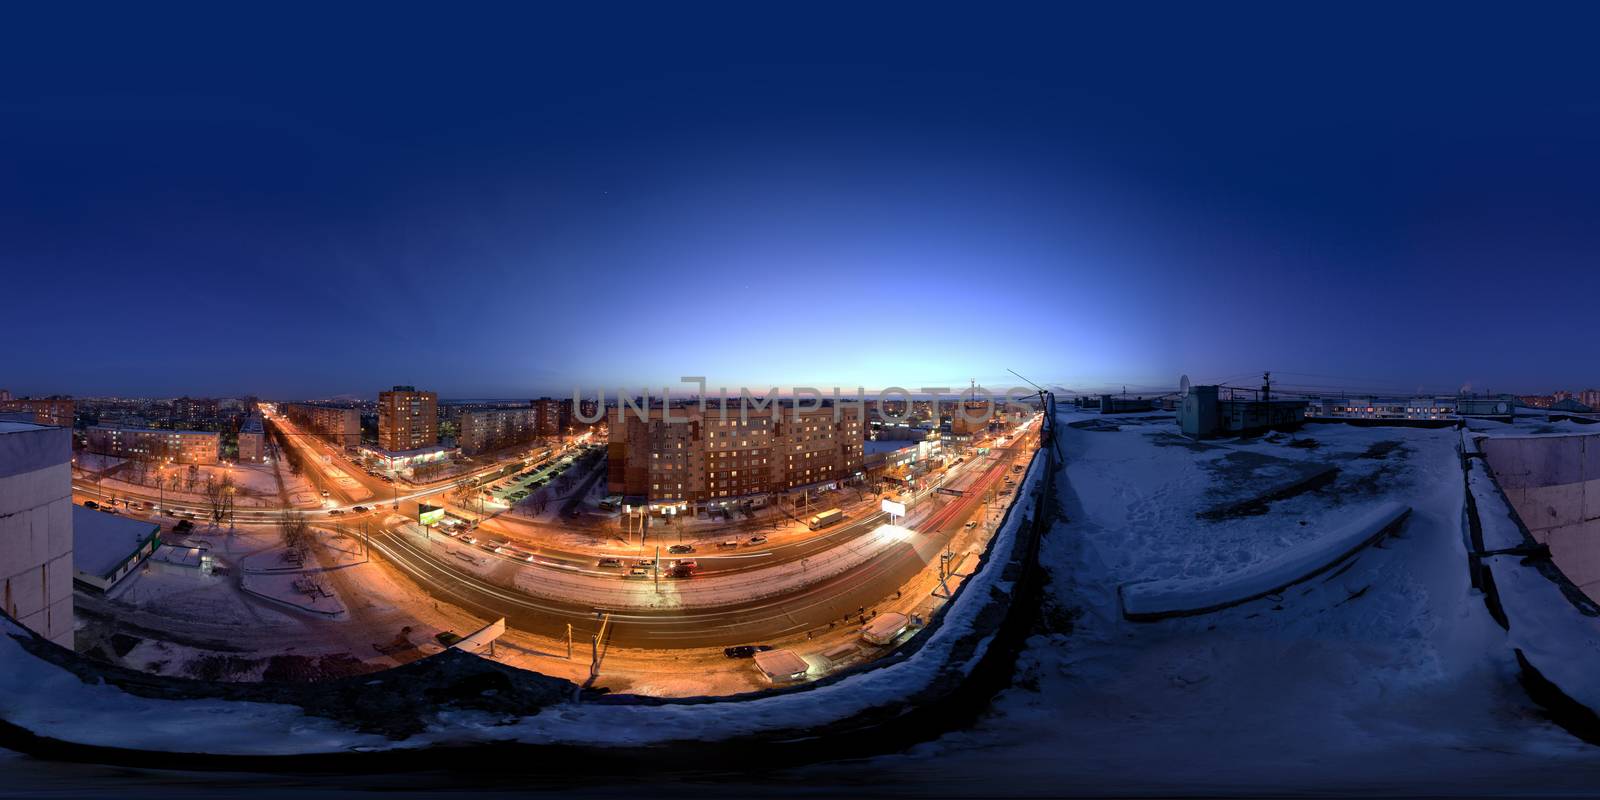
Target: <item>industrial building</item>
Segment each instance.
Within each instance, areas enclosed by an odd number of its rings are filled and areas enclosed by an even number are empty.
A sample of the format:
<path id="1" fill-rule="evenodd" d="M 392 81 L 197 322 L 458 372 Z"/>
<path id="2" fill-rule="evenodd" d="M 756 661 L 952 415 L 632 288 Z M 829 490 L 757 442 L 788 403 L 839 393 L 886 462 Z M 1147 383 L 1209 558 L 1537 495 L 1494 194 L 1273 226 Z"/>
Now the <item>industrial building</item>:
<path id="1" fill-rule="evenodd" d="M 1492 397 L 1462 396 L 1457 398 L 1456 405 L 1458 415 L 1464 418 L 1486 419 L 1510 423 L 1514 420 L 1516 403 L 1515 398 L 1508 394 Z"/>
<path id="2" fill-rule="evenodd" d="M 219 462 L 221 434 L 214 431 L 192 431 L 166 430 L 108 425 L 94 425 L 87 429 L 86 448 L 89 452 L 124 458 L 149 461 L 166 460 L 176 463 L 207 465 Z"/>
<path id="3" fill-rule="evenodd" d="M 0 421 L 0 608 L 13 619 L 55 643 L 71 648 L 74 642 L 73 598 L 73 517 L 71 495 L 71 430 L 22 422 Z"/>
<path id="4" fill-rule="evenodd" d="M 1193 386 L 1179 405 L 1179 423 L 1183 434 L 1193 438 L 1206 438 L 1257 433 L 1268 430 L 1285 430 L 1297 428 L 1305 422 L 1308 402 L 1302 399 L 1275 399 L 1265 394 L 1240 396 L 1232 389 L 1227 397 L 1221 396 L 1220 386 Z"/>

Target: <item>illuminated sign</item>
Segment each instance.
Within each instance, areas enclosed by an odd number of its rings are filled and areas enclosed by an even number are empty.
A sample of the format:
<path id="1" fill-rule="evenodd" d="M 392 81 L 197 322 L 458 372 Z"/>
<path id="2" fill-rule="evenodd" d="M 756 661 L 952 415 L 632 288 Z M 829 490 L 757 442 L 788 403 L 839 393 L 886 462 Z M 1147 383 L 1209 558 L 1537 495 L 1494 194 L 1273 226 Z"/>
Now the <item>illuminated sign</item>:
<path id="1" fill-rule="evenodd" d="M 904 503 L 884 498 L 881 503 L 881 507 L 882 511 L 894 516 L 904 517 L 906 514 L 906 507 Z"/>
<path id="2" fill-rule="evenodd" d="M 443 518 L 445 514 L 445 510 L 440 507 L 436 507 L 424 504 L 419 504 L 419 515 L 418 520 L 422 525 L 430 527 L 437 525 Z"/>

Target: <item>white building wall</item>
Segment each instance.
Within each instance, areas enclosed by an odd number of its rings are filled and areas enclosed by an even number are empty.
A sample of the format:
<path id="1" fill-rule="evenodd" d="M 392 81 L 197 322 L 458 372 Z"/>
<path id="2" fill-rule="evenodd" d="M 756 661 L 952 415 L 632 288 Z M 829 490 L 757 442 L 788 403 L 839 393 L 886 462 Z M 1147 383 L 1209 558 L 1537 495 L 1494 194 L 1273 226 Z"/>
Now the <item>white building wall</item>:
<path id="1" fill-rule="evenodd" d="M 19 622 L 54 642 L 70 648 L 73 644 L 72 581 L 73 577 L 70 475 L 70 431 L 59 428 L 42 428 L 0 431 L 0 606 Z"/>

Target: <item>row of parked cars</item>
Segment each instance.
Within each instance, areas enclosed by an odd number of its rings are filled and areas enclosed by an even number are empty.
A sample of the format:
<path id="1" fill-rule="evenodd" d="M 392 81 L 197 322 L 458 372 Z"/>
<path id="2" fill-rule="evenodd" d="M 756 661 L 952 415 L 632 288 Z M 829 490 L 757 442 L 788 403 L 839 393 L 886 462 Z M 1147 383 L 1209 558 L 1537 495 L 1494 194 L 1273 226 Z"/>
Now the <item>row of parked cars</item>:
<path id="1" fill-rule="evenodd" d="M 687 544 L 678 544 L 668 547 L 668 554 L 687 554 L 695 552 L 695 546 Z M 742 544 L 750 546 L 759 546 L 768 543 L 768 536 L 757 534 L 746 538 Z M 717 543 L 717 548 L 722 549 L 734 549 L 741 546 L 741 540 L 731 539 Z"/>

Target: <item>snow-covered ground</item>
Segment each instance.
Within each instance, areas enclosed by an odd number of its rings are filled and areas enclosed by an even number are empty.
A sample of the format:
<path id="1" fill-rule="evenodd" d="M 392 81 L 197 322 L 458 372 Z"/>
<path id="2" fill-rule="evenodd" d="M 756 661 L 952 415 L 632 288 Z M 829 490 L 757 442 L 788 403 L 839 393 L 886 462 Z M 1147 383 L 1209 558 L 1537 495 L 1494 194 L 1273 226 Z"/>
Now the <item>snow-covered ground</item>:
<path id="1" fill-rule="evenodd" d="M 896 756 L 857 765 L 806 769 L 807 778 L 827 785 L 869 772 L 893 776 L 903 790 L 950 794 L 1149 794 L 1323 792 L 1402 794 L 1590 793 L 1600 782 L 1600 752 L 1550 722 L 1520 687 L 1508 639 L 1469 584 L 1462 529 L 1463 484 L 1455 431 L 1310 425 L 1290 439 L 1228 442 L 1198 451 L 1170 444 L 1173 422 L 1153 420 L 1111 432 L 1063 428 L 1067 470 L 1057 478 L 1067 522 L 1056 524 L 1042 555 L 1053 576 L 1045 627 L 1022 656 L 1016 686 L 1001 695 L 981 725 Z M 1396 536 L 1286 593 L 1208 615 L 1153 623 L 1128 622 L 1118 614 L 1115 587 L 1124 582 L 1184 575 L 1213 575 L 1263 561 L 1329 529 L 1352 513 L 1391 499 L 1415 509 Z M 1210 523 L 1194 518 L 1212 500 L 1210 467 L 1241 453 L 1339 465 L 1342 473 L 1330 486 L 1274 503 L 1261 515 Z M 1317 447 L 1292 447 L 1294 440 L 1316 440 Z"/>
<path id="2" fill-rule="evenodd" d="M 652 793 L 721 796 L 748 794 L 1020 796 L 1329 793 L 1360 794 L 1591 794 L 1600 783 L 1600 752 L 1550 722 L 1519 685 L 1510 640 L 1469 585 L 1463 529 L 1464 480 L 1457 452 L 1459 431 L 1312 425 L 1293 435 L 1197 444 L 1180 440 L 1169 415 L 1118 419 L 1114 431 L 1100 417 L 1063 414 L 1063 421 L 1089 424 L 1062 430 L 1066 467 L 1054 475 L 1063 516 L 1045 540 L 1042 558 L 1051 575 L 1040 629 L 1021 656 L 1016 680 L 977 725 L 896 755 L 810 767 L 772 776 L 652 787 Z M 1413 509 L 1398 531 L 1335 567 L 1281 593 L 1209 614 L 1155 622 L 1127 622 L 1118 610 L 1117 587 L 1150 579 L 1222 580 L 1301 548 L 1390 501 Z M 486 738 L 554 735 L 563 723 L 579 722 L 598 741 L 647 741 L 714 725 L 736 731 L 773 713 L 805 718 L 823 703 L 856 702 L 893 689 L 894 671 L 880 670 L 876 685 L 851 698 L 849 681 L 787 701 L 688 707 L 651 717 L 649 708 L 595 706 L 555 719 L 530 718 L 510 727 L 483 728 Z M 1253 505 L 1254 495 L 1323 474 L 1330 465 L 1339 470 L 1331 479 Z M 314 725 L 311 738 L 338 739 Z M 48 675 L 18 675 L 33 686 Z"/>

